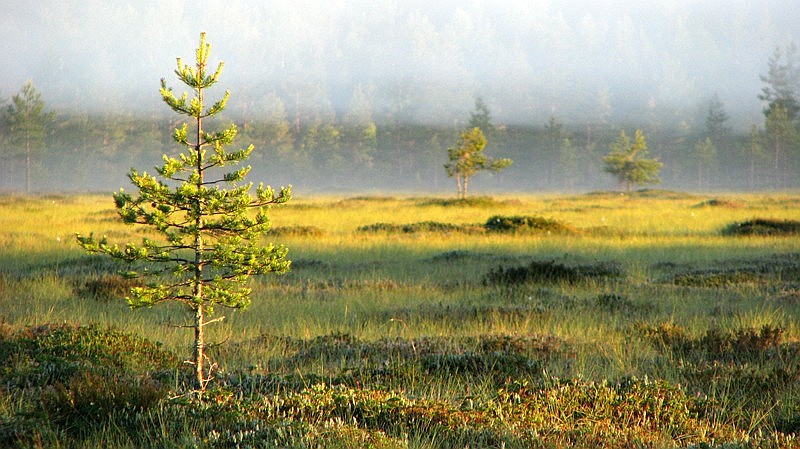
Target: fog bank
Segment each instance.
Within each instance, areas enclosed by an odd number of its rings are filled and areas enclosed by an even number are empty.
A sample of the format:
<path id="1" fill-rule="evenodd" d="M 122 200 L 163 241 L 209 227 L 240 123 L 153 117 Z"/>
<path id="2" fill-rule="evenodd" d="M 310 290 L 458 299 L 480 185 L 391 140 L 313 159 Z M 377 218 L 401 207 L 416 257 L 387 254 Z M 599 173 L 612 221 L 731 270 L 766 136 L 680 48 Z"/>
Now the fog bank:
<path id="1" fill-rule="evenodd" d="M 227 63 L 221 84 L 232 91 L 231 113 L 259 114 L 269 109 L 269 99 L 277 97 L 292 107 L 332 114 L 345 113 L 357 97 L 378 117 L 391 115 L 415 122 L 464 120 L 478 95 L 486 99 L 497 121 L 507 123 L 539 123 L 552 112 L 573 123 L 601 116 L 608 120 L 629 120 L 657 107 L 690 118 L 716 93 L 725 104 L 734 126 L 741 129 L 762 120 L 758 94 L 768 58 L 775 48 L 797 40 L 800 18 L 792 0 L 672 1 L 399 1 L 182 1 L 172 0 L 31 2 L 6 0 L 3 4 L 0 93 L 6 99 L 31 78 L 51 107 L 94 111 L 121 110 L 161 113 L 157 84 L 163 76 L 172 83 L 176 55 L 191 61 L 200 31 L 207 31 L 213 60 Z"/>

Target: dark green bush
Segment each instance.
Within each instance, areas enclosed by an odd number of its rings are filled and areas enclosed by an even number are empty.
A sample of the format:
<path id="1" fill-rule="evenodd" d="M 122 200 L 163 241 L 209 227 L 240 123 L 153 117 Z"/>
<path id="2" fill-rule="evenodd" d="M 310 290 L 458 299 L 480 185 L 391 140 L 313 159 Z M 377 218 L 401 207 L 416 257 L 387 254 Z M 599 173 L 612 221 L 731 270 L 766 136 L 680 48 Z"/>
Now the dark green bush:
<path id="1" fill-rule="evenodd" d="M 698 208 L 714 207 L 733 208 L 739 208 L 743 205 L 740 203 L 727 200 L 714 198 L 696 204 L 691 207 Z"/>
<path id="2" fill-rule="evenodd" d="M 459 232 L 467 230 L 466 226 L 430 221 L 399 225 L 384 223 L 378 223 L 362 226 L 357 229 L 358 232 L 371 233 L 407 233 L 430 232 Z"/>
<path id="3" fill-rule="evenodd" d="M 590 192 L 584 195 L 585 196 L 596 198 L 624 198 L 628 197 L 633 198 L 646 198 L 669 199 L 677 200 L 682 199 L 690 199 L 695 197 L 695 195 L 684 192 L 659 189 L 649 189 L 645 188 L 630 192 L 610 191 L 596 191 Z"/>
<path id="4" fill-rule="evenodd" d="M 750 327 L 727 331 L 716 328 L 709 329 L 702 337 L 694 338 L 688 335 L 683 328 L 671 323 L 663 323 L 655 326 L 643 325 L 637 326 L 640 332 L 660 347 L 691 359 L 747 361 L 760 358 L 769 350 L 779 350 L 785 330 L 779 326 L 765 325 L 758 329 Z"/>
<path id="5" fill-rule="evenodd" d="M 685 199 L 690 199 L 695 197 L 695 195 L 685 192 L 660 189 L 651 189 L 645 188 L 643 189 L 639 189 L 634 192 L 629 193 L 632 197 L 649 198 L 670 199 L 674 200 Z"/>
<path id="6" fill-rule="evenodd" d="M 769 236 L 796 235 L 800 234 L 800 221 L 796 220 L 785 220 L 762 218 L 757 218 L 744 222 L 731 224 L 724 228 L 722 232 L 725 235 L 746 235 Z"/>
<path id="7" fill-rule="evenodd" d="M 541 370 L 541 364 L 536 360 L 519 354 L 497 351 L 486 353 L 478 353 L 474 352 L 454 353 L 426 354 L 420 358 L 420 367 L 429 373 L 471 375 L 492 374 L 504 377 L 511 375 L 538 374 Z"/>
<path id="8" fill-rule="evenodd" d="M 73 326 L 65 325 L 48 325 L 30 328 L 21 335 L 21 341 L 30 344 L 33 351 L 39 356 L 48 356 L 69 361 L 79 361 L 99 367 L 130 371 L 171 369 L 177 365 L 177 357 L 172 353 L 162 348 L 161 344 L 110 328 L 103 328 L 97 325 Z"/>
<path id="9" fill-rule="evenodd" d="M 113 417 L 147 410 L 166 397 L 168 389 L 151 378 L 146 377 L 103 375 L 87 371 L 82 371 L 74 375 L 65 383 L 58 382 L 44 389 L 40 396 L 40 406 L 49 421 L 74 429 L 100 424 Z"/>
<path id="10" fill-rule="evenodd" d="M 626 297 L 622 295 L 606 293 L 604 294 L 600 294 L 596 299 L 596 304 L 600 309 L 612 312 L 635 312 L 642 307 L 639 307 Z"/>
<path id="11" fill-rule="evenodd" d="M 171 370 L 178 366 L 178 359 L 174 354 L 162 348 L 160 344 L 114 330 L 97 326 L 76 326 L 61 324 L 28 327 L 10 335 L 0 336 L 0 379 L 6 385 L 13 385 L 19 388 L 53 385 L 60 382 L 66 384 L 77 373 L 86 371 L 102 373 L 106 372 L 120 374 L 147 371 Z"/>
<path id="12" fill-rule="evenodd" d="M 315 226 L 305 226 L 298 225 L 294 226 L 287 226 L 270 228 L 267 234 L 271 236 L 292 236 L 315 237 L 323 235 L 324 233 L 321 229 Z"/>
<path id="13" fill-rule="evenodd" d="M 453 207 L 494 207 L 500 204 L 506 203 L 506 201 L 498 201 L 491 197 L 485 196 L 476 196 L 472 197 L 453 199 L 442 199 L 436 198 L 422 199 L 416 204 L 419 206 L 430 206 Z M 515 201 L 508 201 L 513 203 Z"/>
<path id="14" fill-rule="evenodd" d="M 480 257 L 482 255 L 466 250 L 451 250 L 435 255 L 429 260 L 436 263 L 441 262 L 459 262 L 467 259 Z"/>
<path id="15" fill-rule="evenodd" d="M 547 282 L 552 283 L 559 282 L 574 283 L 586 280 L 593 279 L 616 277 L 620 275 L 620 269 L 615 265 L 603 263 L 579 266 L 569 266 L 551 261 L 537 261 L 533 260 L 528 265 L 508 268 L 502 266 L 492 269 L 483 279 L 484 285 L 513 285 L 531 282 Z"/>
<path id="16" fill-rule="evenodd" d="M 679 368 L 683 381 L 694 390 L 712 393 L 716 389 L 734 392 L 738 400 L 748 400 L 756 402 L 765 401 L 772 402 L 775 394 L 800 380 L 800 372 L 796 367 L 776 366 L 767 364 L 763 365 L 751 363 L 736 363 L 724 362 L 715 360 L 692 363 L 683 362 Z"/>
<path id="17" fill-rule="evenodd" d="M 484 226 L 486 230 L 492 232 L 515 233 L 541 232 L 546 233 L 569 233 L 574 232 L 573 228 L 559 221 L 552 219 L 536 216 L 508 216 L 494 215 L 485 222 Z"/>
<path id="18" fill-rule="evenodd" d="M 123 298 L 129 294 L 131 288 L 137 286 L 141 285 L 140 280 L 128 278 L 118 274 L 103 273 L 76 278 L 76 293 L 79 297 L 96 299 L 100 301 L 109 301 Z"/>
<path id="19" fill-rule="evenodd" d="M 728 287 L 733 285 L 754 283 L 757 284 L 763 283 L 765 279 L 761 274 L 743 271 L 725 271 L 723 272 L 699 272 L 680 274 L 674 277 L 673 282 L 675 285 L 689 287 L 712 288 L 718 289 Z"/>

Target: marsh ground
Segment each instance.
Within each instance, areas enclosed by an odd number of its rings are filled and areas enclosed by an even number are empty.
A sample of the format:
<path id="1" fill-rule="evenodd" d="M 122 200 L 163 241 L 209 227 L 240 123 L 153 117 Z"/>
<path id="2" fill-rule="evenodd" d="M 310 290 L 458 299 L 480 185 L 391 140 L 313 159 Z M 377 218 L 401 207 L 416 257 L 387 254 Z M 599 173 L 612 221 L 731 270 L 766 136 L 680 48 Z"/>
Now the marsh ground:
<path id="1" fill-rule="evenodd" d="M 583 195 L 510 195 L 459 202 L 440 197 L 375 196 L 298 198 L 272 210 L 273 232 L 265 239 L 289 246 L 293 267 L 289 274 L 253 280 L 253 303 L 247 310 L 232 312 L 211 333 L 218 378 L 210 397 L 202 401 L 185 397 L 181 361 L 189 356 L 190 337 L 178 306 L 129 311 L 121 297 L 129 285 L 110 261 L 82 253 L 74 242 L 75 232 L 103 234 L 116 241 L 139 240 L 146 231 L 119 224 L 109 195 L 0 197 L 0 308 L 3 364 L 0 397 L 0 443 L 34 447 L 340 447 L 724 447 L 795 447 L 791 435 L 800 429 L 800 238 L 795 231 L 735 235 L 731 226 L 761 217 L 780 224 L 800 220 L 800 197 L 795 194 L 733 194 L 712 196 L 660 191 L 625 194 L 602 192 Z M 498 218 L 533 217 L 547 219 L 499 231 L 489 224 Z"/>

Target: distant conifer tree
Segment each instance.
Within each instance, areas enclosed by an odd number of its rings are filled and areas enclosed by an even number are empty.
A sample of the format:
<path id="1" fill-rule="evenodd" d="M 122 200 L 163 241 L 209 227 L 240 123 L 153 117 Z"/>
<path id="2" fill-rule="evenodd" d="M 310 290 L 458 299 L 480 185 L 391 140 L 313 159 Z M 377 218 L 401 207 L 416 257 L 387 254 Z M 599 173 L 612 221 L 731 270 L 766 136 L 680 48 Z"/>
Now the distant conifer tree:
<path id="1" fill-rule="evenodd" d="M 25 159 L 25 192 L 30 192 L 32 188 L 32 167 L 35 154 L 43 149 L 47 125 L 51 123 L 55 115 L 53 112 L 44 112 L 45 102 L 41 99 L 41 95 L 34 87 L 32 81 L 28 81 L 16 95 L 12 96 L 11 103 L 5 112 L 5 119 L 11 138 L 11 143 L 22 148 Z"/>
<path id="2" fill-rule="evenodd" d="M 647 159 L 647 146 L 644 134 L 641 130 L 636 130 L 633 144 L 623 130 L 620 135 L 610 146 L 610 153 L 604 159 L 606 171 L 616 176 L 619 181 L 625 184 L 627 191 L 631 191 L 633 185 L 656 184 L 660 182 L 658 175 L 663 164 L 655 159 Z"/>
<path id="3" fill-rule="evenodd" d="M 462 132 L 455 146 L 448 148 L 448 154 L 449 162 L 444 166 L 448 176 L 456 178 L 459 198 L 466 199 L 470 179 L 479 172 L 487 169 L 498 172 L 512 164 L 512 160 L 505 158 L 492 160 L 485 155 L 484 151 L 487 141 L 481 129 L 476 127 Z"/>

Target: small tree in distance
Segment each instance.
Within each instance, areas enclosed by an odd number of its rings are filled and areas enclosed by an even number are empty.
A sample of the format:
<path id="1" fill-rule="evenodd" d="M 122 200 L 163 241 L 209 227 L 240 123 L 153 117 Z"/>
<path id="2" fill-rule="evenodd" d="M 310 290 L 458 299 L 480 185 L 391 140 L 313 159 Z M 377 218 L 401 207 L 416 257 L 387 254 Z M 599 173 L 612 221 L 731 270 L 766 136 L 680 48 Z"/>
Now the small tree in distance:
<path id="1" fill-rule="evenodd" d="M 448 148 L 449 162 L 444 166 L 448 177 L 456 177 L 459 199 L 465 199 L 467 195 L 469 180 L 480 171 L 487 170 L 498 172 L 512 164 L 512 160 L 506 158 L 491 160 L 483 152 L 487 143 L 486 139 L 480 128 L 476 127 L 462 132 L 455 146 Z"/>
<path id="2" fill-rule="evenodd" d="M 647 151 L 647 146 L 644 134 L 641 130 L 636 129 L 633 144 L 623 129 L 618 137 L 611 145 L 609 154 L 604 157 L 605 170 L 617 177 L 620 182 L 625 184 L 627 191 L 631 191 L 633 185 L 656 184 L 660 182 L 658 175 L 663 164 L 655 159 L 646 159 Z"/>
<path id="3" fill-rule="evenodd" d="M 213 317 L 218 306 L 233 309 L 245 308 L 250 302 L 250 290 L 246 282 L 251 275 L 288 271 L 290 263 L 286 258 L 287 250 L 281 246 L 260 246 L 256 240 L 269 229 L 268 207 L 273 204 L 285 203 L 291 196 L 290 188 L 283 188 L 276 194 L 272 188 L 259 185 L 254 198 L 248 193 L 253 184 L 243 182 L 251 167 L 226 168 L 246 160 L 254 147 L 230 152 L 224 147 L 231 143 L 238 132 L 235 124 L 221 131 L 210 133 L 203 129 L 203 119 L 219 114 L 225 107 L 229 94 L 210 106 L 205 104 L 204 91 L 218 81 L 224 63 L 219 63 L 215 72 L 207 72 L 210 47 L 202 33 L 194 67 L 186 66 L 178 57 L 176 75 L 194 93 L 191 99 L 185 94 L 177 98 L 162 78 L 161 98 L 176 113 L 190 117 L 191 132 L 185 124 L 174 131 L 173 138 L 184 151 L 176 158 L 165 155 L 156 176 L 132 169 L 128 176 L 139 192 L 134 196 L 122 190 L 113 195 L 118 214 L 125 223 L 145 225 L 160 235 L 159 240 L 144 238 L 141 244 L 127 243 L 123 246 L 109 243 L 106 237 L 77 236 L 78 244 L 90 253 L 101 253 L 137 265 L 127 274 L 132 277 L 148 276 L 149 282 L 142 286 L 132 288 L 126 300 L 131 308 L 149 307 L 168 301 L 183 303 L 191 314 L 191 323 L 184 326 L 194 330 L 194 349 L 191 361 L 198 390 L 203 391 L 212 377 L 213 364 L 207 363 L 205 329 L 207 325 L 222 320 L 224 316 Z"/>
<path id="4" fill-rule="evenodd" d="M 55 116 L 54 112 L 44 112 L 45 102 L 41 99 L 41 95 L 34 87 L 32 81 L 28 81 L 16 95 L 12 96 L 11 103 L 7 108 L 5 118 L 11 137 L 12 144 L 22 147 L 25 159 L 25 191 L 30 194 L 32 187 L 31 181 L 32 177 L 31 170 L 33 162 L 34 154 L 43 149 L 46 129 Z"/>
<path id="5" fill-rule="evenodd" d="M 484 133 L 490 137 L 495 133 L 496 129 L 492 122 L 492 117 L 488 106 L 481 97 L 477 97 L 475 101 L 475 110 L 470 113 L 470 117 L 468 123 L 468 128 L 480 128 Z"/>

